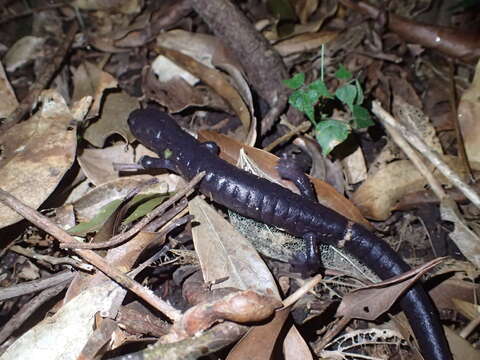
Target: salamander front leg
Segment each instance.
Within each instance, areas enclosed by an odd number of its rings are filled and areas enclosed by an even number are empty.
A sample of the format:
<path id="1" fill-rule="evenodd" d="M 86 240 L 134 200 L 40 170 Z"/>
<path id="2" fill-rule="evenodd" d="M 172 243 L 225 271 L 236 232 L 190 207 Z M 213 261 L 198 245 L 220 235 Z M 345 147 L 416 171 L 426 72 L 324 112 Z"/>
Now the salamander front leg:
<path id="1" fill-rule="evenodd" d="M 294 268 L 302 273 L 302 274 L 307 275 L 318 272 L 321 262 L 315 234 L 311 233 L 306 233 L 303 237 L 305 244 L 306 249 L 305 252 L 298 252 L 294 257 L 291 262 Z"/>
<path id="2" fill-rule="evenodd" d="M 168 159 L 157 158 L 149 156 L 143 156 L 138 162 L 138 164 L 142 166 L 145 169 L 166 169 L 178 173 L 178 170 L 174 162 Z"/>
<path id="3" fill-rule="evenodd" d="M 303 196 L 314 202 L 318 202 L 312 185 L 308 177 L 300 168 L 297 164 L 290 159 L 284 158 L 280 158 L 276 167 L 279 174 L 282 178 L 293 182 Z"/>

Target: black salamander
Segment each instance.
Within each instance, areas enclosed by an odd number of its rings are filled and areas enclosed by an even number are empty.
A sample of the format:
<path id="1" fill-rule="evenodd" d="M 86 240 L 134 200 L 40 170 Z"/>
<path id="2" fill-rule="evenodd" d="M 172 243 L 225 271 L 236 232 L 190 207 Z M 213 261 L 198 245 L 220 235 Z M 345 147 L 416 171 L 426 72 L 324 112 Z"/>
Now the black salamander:
<path id="1" fill-rule="evenodd" d="M 324 242 L 344 249 L 369 267 L 382 279 L 393 277 L 409 270 L 408 266 L 389 245 L 358 224 L 353 223 L 338 213 L 310 199 L 307 191 L 303 191 L 306 196 L 298 195 L 276 184 L 235 167 L 218 157 L 218 147 L 212 142 L 201 143 L 180 128 L 168 114 L 152 108 L 132 111 L 128 121 L 131 131 L 140 142 L 157 153 L 160 158 L 144 157 L 139 162 L 145 168 L 166 168 L 189 180 L 203 170 L 206 174 L 199 185 L 200 191 L 218 203 L 242 215 L 279 228 L 306 241 L 309 251 L 298 259 L 315 266 L 318 259 L 315 242 Z M 410 289 L 400 300 L 400 304 L 410 323 L 425 360 L 447 360 L 452 358 L 436 309 L 420 284 Z"/>

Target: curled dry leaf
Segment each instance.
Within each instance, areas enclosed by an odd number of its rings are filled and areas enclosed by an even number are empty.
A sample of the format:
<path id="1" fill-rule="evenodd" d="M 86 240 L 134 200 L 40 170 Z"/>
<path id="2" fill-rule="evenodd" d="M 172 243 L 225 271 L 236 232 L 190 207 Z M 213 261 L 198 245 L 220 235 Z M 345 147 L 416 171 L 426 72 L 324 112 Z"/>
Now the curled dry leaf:
<path id="1" fill-rule="evenodd" d="M 103 71 L 96 65 L 86 61 L 78 66 L 77 68 L 72 70 L 73 76 L 73 85 L 74 91 L 72 97 L 73 101 L 77 101 L 87 96 L 93 96 L 93 104 L 90 109 L 87 119 L 98 116 L 102 102 L 103 95 L 106 89 L 116 88 L 118 84 L 117 80 L 113 76 L 108 73 Z"/>
<path id="2" fill-rule="evenodd" d="M 76 127 L 71 114 L 63 98 L 56 92 L 51 89 L 42 93 L 42 105 L 40 109 L 32 118 L 13 127 L 0 136 L 0 143 L 2 147 L 2 157 L 0 161 L 0 188 L 10 193 L 33 208 L 38 208 L 54 190 L 74 161 L 77 141 L 76 136 Z M 12 210 L 0 204 L 0 228 L 18 222 L 22 217 Z"/>
<path id="3" fill-rule="evenodd" d="M 104 101 L 102 113 L 98 120 L 87 128 L 84 134 L 84 138 L 92 144 L 98 147 L 103 147 L 106 140 L 112 134 L 118 134 L 124 138 L 127 143 L 131 142 L 135 140 L 129 129 L 127 122 L 129 114 L 138 107 L 138 100 L 135 98 L 123 92 L 109 94 Z"/>
<path id="4" fill-rule="evenodd" d="M 397 299 L 409 288 L 424 274 L 433 267 L 439 264 L 445 258 L 436 258 L 421 266 L 388 280 L 355 290 L 344 296 L 337 310 L 337 316 L 343 316 L 352 319 L 361 319 L 373 321 L 381 315 L 390 309 Z"/>
<path id="5" fill-rule="evenodd" d="M 45 42 L 44 38 L 33 36 L 25 36 L 18 40 L 9 50 L 3 59 L 7 72 L 12 72 L 24 65 L 34 60 L 42 55 L 43 51 L 42 47 Z"/>
<path id="6" fill-rule="evenodd" d="M 475 74 L 472 82 L 469 88 L 462 95 L 458 108 L 458 119 L 464 139 L 465 148 L 469 160 L 472 166 L 477 169 L 480 169 L 480 89 L 480 60 L 477 64 Z"/>
<path id="7" fill-rule="evenodd" d="M 386 165 L 376 173 L 371 175 L 367 179 L 355 192 L 352 197 L 353 202 L 357 205 L 363 215 L 374 220 L 386 220 L 390 215 L 392 210 L 397 202 L 404 196 L 409 193 L 423 190 L 427 183 L 425 179 L 409 160 L 399 160 Z M 465 174 L 457 157 L 447 156 L 443 158 L 450 167 L 460 174 Z M 439 173 L 439 180 L 444 184 L 448 184 L 447 180 Z M 431 167 L 430 167 L 434 174 L 438 173 Z"/>
<path id="8" fill-rule="evenodd" d="M 161 339 L 165 343 L 178 341 L 196 334 L 207 329 L 217 322 L 227 320 L 242 323 L 256 322 L 261 321 L 271 316 L 276 308 L 281 307 L 281 302 L 273 297 L 261 295 L 252 290 L 246 290 L 230 294 L 219 300 L 212 302 L 201 303 L 193 307 L 186 311 L 179 321 L 175 322 L 170 334 Z"/>
<path id="9" fill-rule="evenodd" d="M 253 288 L 260 292 L 278 293 L 273 277 L 263 261 L 249 241 L 244 238 L 240 233 L 215 210 L 198 196 L 189 203 L 190 212 L 200 224 L 192 229 L 195 248 L 200 262 L 205 282 L 215 283 L 219 279 L 228 279 L 220 283 L 213 285 L 212 288 L 218 288 L 231 287 L 241 289 Z"/>
<path id="10" fill-rule="evenodd" d="M 15 94 L 7 77 L 3 66 L 0 61 L 0 118 L 5 118 L 9 115 L 15 110 L 18 105 L 18 102 L 16 98 Z"/>
<path id="11" fill-rule="evenodd" d="M 256 137 L 256 120 L 253 116 L 253 105 L 252 96 L 241 66 L 237 60 L 223 45 L 219 40 L 211 36 L 200 34 L 194 34 L 180 30 L 176 30 L 157 36 L 157 43 L 161 48 L 157 49 L 176 64 L 202 80 L 227 102 L 240 119 L 244 127 L 245 136 L 249 144 L 253 144 Z M 230 75 L 234 82 L 226 75 L 214 68 L 220 68 Z"/>
<path id="12" fill-rule="evenodd" d="M 390 309 L 397 299 L 409 288 L 426 272 L 433 267 L 439 264 L 445 258 L 436 258 L 418 268 L 414 269 L 388 280 L 355 290 L 346 295 L 343 299 L 337 310 L 337 316 L 343 316 L 350 319 L 361 319 L 373 321 L 381 315 Z"/>
<path id="13" fill-rule="evenodd" d="M 324 31 L 316 33 L 307 33 L 303 34 L 281 41 L 274 46 L 275 50 L 279 52 L 280 55 L 284 56 L 288 56 L 297 53 L 301 53 L 315 50 L 326 44 L 336 38 L 338 34 L 337 32 L 329 31 Z"/>
<path id="14" fill-rule="evenodd" d="M 265 173 L 269 174 L 271 179 L 277 179 L 274 181 L 294 192 L 298 193 L 298 189 L 291 183 L 281 179 L 276 169 L 278 161 L 278 157 L 265 151 L 242 144 L 224 135 L 209 131 L 200 131 L 199 138 L 200 141 L 213 141 L 217 143 L 221 150 L 220 155 L 221 158 L 235 165 L 238 161 L 240 149 L 244 150 L 246 155 L 256 163 Z M 357 207 L 351 202 L 339 193 L 330 185 L 318 179 L 309 177 L 314 187 L 319 202 L 324 205 L 338 212 L 348 218 L 369 228 L 371 228 L 370 224 L 361 214 Z"/>

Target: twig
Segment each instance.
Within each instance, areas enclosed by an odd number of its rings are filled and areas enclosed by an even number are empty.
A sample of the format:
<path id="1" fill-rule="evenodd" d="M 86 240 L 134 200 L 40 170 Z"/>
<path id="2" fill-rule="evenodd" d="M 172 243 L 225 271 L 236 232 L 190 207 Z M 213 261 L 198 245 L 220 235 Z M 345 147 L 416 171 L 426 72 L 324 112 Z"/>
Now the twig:
<path id="1" fill-rule="evenodd" d="M 62 41 L 61 45 L 53 55 L 51 60 L 42 72 L 40 76 L 34 84 L 30 88 L 28 94 L 17 107 L 5 120 L 0 128 L 0 132 L 5 131 L 17 123 L 21 121 L 24 116 L 31 110 L 33 105 L 36 101 L 41 91 L 46 88 L 58 70 L 64 59 L 73 41 L 79 25 L 74 21 L 70 26 L 70 27 L 64 40 Z"/>
<path id="2" fill-rule="evenodd" d="M 302 133 L 306 131 L 310 128 L 311 124 L 309 121 L 304 121 L 299 125 L 295 127 L 290 130 L 285 134 L 281 136 L 276 139 L 271 143 L 262 149 L 269 152 L 274 149 L 278 145 L 287 141 L 292 137 L 300 133 Z"/>
<path id="3" fill-rule="evenodd" d="M 480 208 L 480 198 L 472 187 L 462 181 L 462 179 L 443 162 L 438 155 L 427 146 L 422 139 L 408 130 L 402 125 L 397 122 L 389 113 L 384 110 L 378 101 L 373 101 L 372 106 L 372 112 L 382 121 L 400 132 L 405 139 L 432 163 L 444 176 L 450 180 L 452 184 L 458 188 L 476 207 Z"/>
<path id="4" fill-rule="evenodd" d="M 64 282 L 56 285 L 50 288 L 43 291 L 27 303 L 14 315 L 7 322 L 0 331 L 0 344 L 4 342 L 15 330 L 19 329 L 26 319 L 28 319 L 33 313 L 36 310 L 43 304 L 57 295 L 69 284 L 69 280 L 65 280 Z"/>
<path id="5" fill-rule="evenodd" d="M 194 177 L 185 187 L 170 198 L 147 215 L 129 230 L 124 233 L 114 236 L 111 240 L 101 243 L 84 244 L 77 241 L 66 243 L 59 245 L 63 248 L 88 249 L 98 249 L 110 247 L 118 245 L 137 233 L 141 230 L 156 217 L 164 212 L 169 207 L 186 195 L 190 191 L 199 183 L 205 174 L 205 172 L 201 172 Z"/>
<path id="6" fill-rule="evenodd" d="M 81 269 L 85 271 L 91 271 L 94 269 L 91 265 L 79 262 L 69 257 L 63 257 L 59 258 L 54 256 L 39 254 L 32 250 L 15 245 L 10 248 L 10 250 L 24 256 L 32 258 L 37 260 L 46 262 L 53 265 L 66 264 Z"/>
<path id="7" fill-rule="evenodd" d="M 144 288 L 143 286 L 126 275 L 119 270 L 111 266 L 100 256 L 91 250 L 75 249 L 73 251 L 102 272 L 125 288 L 130 290 L 155 308 L 163 313 L 172 320 L 178 319 L 182 313 L 163 300 L 159 298 L 148 289 Z M 52 222 L 46 217 L 23 203 L 10 194 L 0 188 L 0 201 L 21 215 L 26 219 L 54 237 L 61 243 L 71 243 L 76 241 L 72 236 Z"/>
<path id="8" fill-rule="evenodd" d="M 0 288 L 0 301 L 20 296 L 34 292 L 40 291 L 67 281 L 69 281 L 75 276 L 75 272 L 68 271 L 64 271 L 44 279 L 35 280 L 26 282 L 16 285 L 5 288 Z"/>

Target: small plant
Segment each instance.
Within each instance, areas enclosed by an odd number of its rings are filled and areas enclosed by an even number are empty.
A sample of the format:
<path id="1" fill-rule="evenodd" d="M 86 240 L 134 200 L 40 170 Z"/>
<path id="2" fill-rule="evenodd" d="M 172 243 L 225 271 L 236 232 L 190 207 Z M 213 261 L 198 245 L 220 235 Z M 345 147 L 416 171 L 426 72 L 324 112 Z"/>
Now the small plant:
<path id="1" fill-rule="evenodd" d="M 336 89 L 334 95 L 328 90 L 322 76 L 318 79 L 307 85 L 305 83 L 305 73 L 300 73 L 296 74 L 290 79 L 284 80 L 284 84 L 294 91 L 289 98 L 289 103 L 296 108 L 304 113 L 314 125 L 315 136 L 323 151 L 323 155 L 327 155 L 332 151 L 334 147 L 343 142 L 348 136 L 353 129 L 357 129 L 366 128 L 374 124 L 367 109 L 360 105 L 364 102 L 363 92 L 358 80 L 353 78 L 353 75 L 341 64 L 339 68 L 335 73 L 335 77 L 341 81 L 342 85 Z M 316 119 L 315 108 L 321 98 L 334 99 L 338 99 L 345 107 L 349 113 L 351 120 L 347 122 L 331 118 L 326 114 L 320 112 L 320 119 Z"/>

